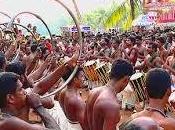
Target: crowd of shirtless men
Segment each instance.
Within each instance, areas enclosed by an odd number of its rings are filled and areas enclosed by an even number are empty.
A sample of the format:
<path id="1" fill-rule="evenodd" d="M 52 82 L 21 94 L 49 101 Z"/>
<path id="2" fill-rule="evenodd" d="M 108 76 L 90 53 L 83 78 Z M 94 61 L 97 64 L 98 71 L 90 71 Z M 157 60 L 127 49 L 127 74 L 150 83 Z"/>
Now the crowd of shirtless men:
<path id="1" fill-rule="evenodd" d="M 175 102 L 173 99 L 169 103 L 169 96 L 174 93 L 171 89 L 175 82 L 174 76 L 175 74 L 175 29 L 172 27 L 165 27 L 161 28 L 147 29 L 141 28 L 134 31 L 130 31 L 121 33 L 114 31 L 105 33 L 89 34 L 83 34 L 83 45 L 81 58 L 78 60 L 78 51 L 80 48 L 77 36 L 71 37 L 53 35 L 53 42 L 41 36 L 37 42 L 29 35 L 24 37 L 22 34 L 16 36 L 15 40 L 11 41 L 3 38 L 0 39 L 0 98 L 0 107 L 1 111 L 0 118 L 0 130 L 61 130 L 57 121 L 48 113 L 46 109 L 51 109 L 54 105 L 53 101 L 50 97 L 44 98 L 40 97 L 53 91 L 58 88 L 63 82 L 67 80 L 76 65 L 79 64 L 78 70 L 74 77 L 63 90 L 55 95 L 54 100 L 58 101 L 67 119 L 74 123 L 79 123 L 82 130 L 163 130 L 175 130 L 175 119 L 167 115 L 164 109 L 167 103 L 175 108 Z M 122 118 L 120 113 L 121 109 L 121 105 L 116 95 L 124 90 L 130 81 L 130 77 L 137 71 L 146 72 L 146 80 L 145 85 L 148 98 L 148 105 L 140 111 L 137 111 L 119 125 L 118 124 Z M 87 90 L 88 94 L 86 100 L 84 100 L 78 90 L 88 87 L 85 84 L 86 77 L 84 75 L 81 65 L 88 60 L 95 60 L 100 59 L 101 61 L 110 62 L 112 65 L 109 75 L 110 79 L 106 85 Z M 29 121 L 29 110 L 33 109 L 42 120 L 42 124 L 34 124 Z M 58 64 L 61 58 L 66 60 L 63 64 Z"/>

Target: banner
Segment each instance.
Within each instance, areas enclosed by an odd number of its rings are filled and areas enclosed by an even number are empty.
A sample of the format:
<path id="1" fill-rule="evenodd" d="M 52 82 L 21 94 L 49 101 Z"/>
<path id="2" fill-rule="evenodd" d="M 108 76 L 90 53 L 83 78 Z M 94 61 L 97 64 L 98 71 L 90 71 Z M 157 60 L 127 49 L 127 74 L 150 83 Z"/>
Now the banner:
<path id="1" fill-rule="evenodd" d="M 153 10 L 162 8 L 167 7 L 171 7 L 175 6 L 175 0 L 144 0 L 144 8 L 149 8 L 147 9 Z"/>
<path id="2" fill-rule="evenodd" d="M 158 13 L 157 16 L 157 18 L 149 17 L 157 20 L 155 21 L 158 23 L 160 23 L 175 22 L 175 0 L 144 0 L 144 8 L 145 8 L 147 12 L 154 11 Z"/>
<path id="3" fill-rule="evenodd" d="M 161 23 L 175 22 L 175 8 L 170 8 L 172 9 L 168 9 L 162 10 L 160 14 L 159 13 L 158 21 L 156 22 Z"/>

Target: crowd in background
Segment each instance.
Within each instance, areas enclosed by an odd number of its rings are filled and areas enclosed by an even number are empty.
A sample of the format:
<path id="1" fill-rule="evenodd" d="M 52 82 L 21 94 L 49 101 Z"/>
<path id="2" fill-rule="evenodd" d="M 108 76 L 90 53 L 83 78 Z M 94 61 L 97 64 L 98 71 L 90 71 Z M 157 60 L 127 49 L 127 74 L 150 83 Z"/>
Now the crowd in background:
<path id="1" fill-rule="evenodd" d="M 128 79 L 124 79 L 126 75 L 130 77 L 135 72 L 140 72 L 147 73 L 153 69 L 150 73 L 150 84 L 147 86 L 156 86 L 156 84 L 161 77 L 155 78 L 156 74 L 162 75 L 166 81 L 160 81 L 160 90 L 162 90 L 160 95 L 154 92 L 158 90 L 152 87 L 148 94 L 150 98 L 163 100 L 165 92 L 170 85 L 173 94 L 175 79 L 175 27 L 162 27 L 164 28 L 156 27 L 151 29 L 147 29 L 143 27 L 135 27 L 132 31 L 120 32 L 114 30 L 104 33 L 97 32 L 96 34 L 90 33 L 82 33 L 83 39 L 81 60 L 79 64 L 81 66 L 88 61 L 93 60 L 100 60 L 101 62 L 112 63 L 112 69 L 110 75 L 110 81 L 116 78 L 116 82 L 121 87 L 120 91 L 115 91 L 118 93 L 129 83 Z M 77 33 L 72 33 L 71 36 L 65 35 L 52 35 L 53 41 L 49 38 L 44 37 L 37 33 L 37 27 L 31 27 L 27 27 L 34 33 L 37 38 L 37 40 L 30 34 L 23 34 L 22 30 L 15 29 L 16 34 L 14 38 L 6 37 L 7 34 L 3 33 L 0 38 L 0 69 L 2 73 L 0 76 L 0 88 L 2 84 L 2 92 L 0 89 L 0 108 L 15 108 L 10 106 L 3 106 L 7 103 L 17 106 L 16 110 L 20 109 L 21 113 L 24 112 L 21 108 L 25 105 L 24 101 L 15 101 L 12 103 L 14 99 L 8 98 L 8 101 L 4 101 L 4 92 L 7 94 L 14 89 L 10 88 L 12 82 L 8 83 L 11 79 L 8 77 L 16 77 L 13 75 L 9 76 L 10 74 L 3 72 L 13 72 L 19 75 L 19 79 L 23 87 L 27 92 L 31 91 L 40 95 L 44 95 L 53 91 L 63 84 L 65 80 L 69 77 L 77 61 L 78 50 L 80 49 L 79 38 Z M 58 101 L 66 116 L 69 120 L 78 121 L 83 129 L 84 130 L 102 130 L 98 125 L 96 127 L 88 124 L 92 121 L 90 117 L 83 115 L 88 121 L 84 121 L 85 119 L 79 116 L 74 119 L 74 110 L 70 110 L 69 103 L 64 101 L 69 99 L 66 94 L 70 96 L 73 100 L 74 97 L 82 107 L 78 111 L 79 115 L 85 113 L 89 110 L 91 115 L 91 106 L 85 105 L 87 103 L 91 104 L 91 99 L 87 99 L 86 103 L 83 98 L 80 101 L 81 95 L 77 95 L 78 99 L 75 98 L 73 89 L 78 93 L 79 86 L 85 86 L 84 81 L 89 79 L 79 72 L 83 72 L 83 70 L 79 68 L 78 73 L 72 82 L 68 84 L 68 91 L 65 89 L 61 92 L 51 99 L 50 97 L 41 100 L 44 107 L 49 109 L 54 106 L 53 98 Z M 146 118 L 141 119 L 132 123 L 128 122 L 124 124 L 125 128 L 128 124 L 136 124 L 140 121 L 147 122 L 147 121 L 157 125 L 154 120 L 162 127 L 166 130 L 173 130 L 173 125 L 169 128 L 167 127 L 163 119 L 164 115 L 162 113 L 163 117 L 156 117 L 157 115 L 152 119 Z M 37 108 L 42 104 L 35 104 L 36 100 L 34 95 L 28 97 L 28 103 L 44 120 L 44 118 Z M 132 106 L 128 107 L 127 100 L 123 107 L 128 109 L 133 113 L 137 106 L 136 101 L 131 104 Z M 88 96 L 93 97 L 99 95 L 103 90 L 92 90 Z M 114 124 L 108 124 L 107 129 L 103 128 L 103 130 L 113 130 L 111 126 L 115 125 L 116 126 L 120 119 L 116 119 Z M 149 107 L 148 107 L 147 111 L 159 111 Z M 27 117 L 22 115 L 20 119 L 27 121 Z M 123 96 L 123 101 L 126 97 L 129 101 L 132 96 Z M 108 96 L 109 98 L 110 92 L 104 90 Z M 59 128 L 53 122 L 52 127 Z M 126 70 L 118 70 L 124 66 Z M 173 107 L 174 100 L 174 96 L 171 101 Z M 129 130 L 129 128 L 125 129 L 121 127 L 121 130 Z M 162 123 L 156 120 L 162 119 Z M 45 124 L 48 128 L 52 126 Z M 166 75 L 170 75 L 172 80 Z M 170 94 L 166 95 L 169 99 Z M 59 123 L 58 118 L 55 122 Z M 3 109 L 7 111 L 11 109 Z M 111 116 L 109 120 L 113 120 Z M 170 121 L 174 122 L 174 118 Z M 151 82 L 156 82 L 155 85 Z M 124 90 L 128 93 L 129 90 Z M 106 84 L 110 86 L 112 84 Z M 60 121 L 62 119 L 58 117 Z"/>

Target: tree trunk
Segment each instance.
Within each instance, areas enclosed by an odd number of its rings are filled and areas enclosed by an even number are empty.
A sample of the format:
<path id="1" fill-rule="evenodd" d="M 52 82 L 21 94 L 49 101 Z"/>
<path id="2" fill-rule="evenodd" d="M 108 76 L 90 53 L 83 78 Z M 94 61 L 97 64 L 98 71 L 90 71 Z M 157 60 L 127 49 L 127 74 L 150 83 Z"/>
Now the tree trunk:
<path id="1" fill-rule="evenodd" d="M 135 5 L 134 1 L 136 2 L 136 0 L 131 0 L 130 1 L 131 12 L 132 20 L 136 19 L 135 18 L 135 6 L 134 3 Z"/>

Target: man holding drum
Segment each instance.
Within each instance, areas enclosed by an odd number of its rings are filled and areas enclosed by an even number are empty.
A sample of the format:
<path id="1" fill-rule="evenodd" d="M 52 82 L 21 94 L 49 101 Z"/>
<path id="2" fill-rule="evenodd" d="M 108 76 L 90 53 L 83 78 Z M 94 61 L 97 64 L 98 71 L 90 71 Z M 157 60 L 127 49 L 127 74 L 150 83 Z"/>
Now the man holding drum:
<path id="1" fill-rule="evenodd" d="M 132 65 L 128 62 L 124 60 L 118 59 L 120 60 L 117 60 L 113 63 L 112 68 L 110 74 L 110 80 L 106 86 L 102 87 L 96 88 L 91 91 L 87 100 L 86 111 L 86 116 L 88 124 L 89 129 L 92 130 L 116 130 L 117 123 L 120 121 L 120 107 L 119 102 L 116 97 L 117 93 L 120 93 L 127 85 L 129 81 L 130 77 L 133 73 L 133 69 Z"/>
<path id="2" fill-rule="evenodd" d="M 173 118 L 168 117 L 164 111 L 167 104 L 168 104 L 168 100 L 171 93 L 171 78 L 169 74 L 165 70 L 158 68 L 156 68 L 149 71 L 146 77 L 146 89 L 148 94 L 149 102 L 148 107 L 144 110 L 140 112 L 133 115 L 132 114 L 132 118 L 142 117 L 143 116 L 150 117 L 156 121 L 164 130 L 174 130 L 175 128 L 175 119 Z"/>

